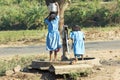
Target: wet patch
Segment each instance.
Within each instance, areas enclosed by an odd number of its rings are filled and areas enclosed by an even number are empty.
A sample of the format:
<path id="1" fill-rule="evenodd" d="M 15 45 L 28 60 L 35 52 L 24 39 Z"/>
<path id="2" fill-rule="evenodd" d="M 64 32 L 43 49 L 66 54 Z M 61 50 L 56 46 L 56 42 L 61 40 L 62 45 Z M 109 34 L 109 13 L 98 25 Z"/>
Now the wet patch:
<path id="1" fill-rule="evenodd" d="M 99 62 L 103 65 L 114 66 L 120 66 L 120 60 L 103 60 Z"/>
<path id="2" fill-rule="evenodd" d="M 91 60 L 95 59 L 95 57 L 85 57 L 83 60 Z M 83 58 L 78 58 L 78 60 L 82 60 L 82 59 Z"/>

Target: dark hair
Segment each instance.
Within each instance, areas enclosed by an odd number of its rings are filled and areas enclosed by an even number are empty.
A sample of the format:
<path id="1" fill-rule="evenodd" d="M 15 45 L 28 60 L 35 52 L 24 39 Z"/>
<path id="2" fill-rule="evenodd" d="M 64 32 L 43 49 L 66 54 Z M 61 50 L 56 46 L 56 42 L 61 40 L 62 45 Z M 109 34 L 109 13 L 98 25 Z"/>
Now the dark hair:
<path id="1" fill-rule="evenodd" d="M 53 3 L 57 2 L 55 1 L 57 0 L 52 0 Z"/>
<path id="2" fill-rule="evenodd" d="M 57 15 L 57 12 L 51 12 L 50 11 L 49 16 L 52 14 L 53 14 Z"/>
<path id="3" fill-rule="evenodd" d="M 48 19 L 49 21 L 54 20 L 57 15 L 56 16 L 56 12 L 50 12 Z"/>
<path id="4" fill-rule="evenodd" d="M 81 29 L 79 25 L 76 25 L 72 27 L 72 31 L 80 31 Z"/>

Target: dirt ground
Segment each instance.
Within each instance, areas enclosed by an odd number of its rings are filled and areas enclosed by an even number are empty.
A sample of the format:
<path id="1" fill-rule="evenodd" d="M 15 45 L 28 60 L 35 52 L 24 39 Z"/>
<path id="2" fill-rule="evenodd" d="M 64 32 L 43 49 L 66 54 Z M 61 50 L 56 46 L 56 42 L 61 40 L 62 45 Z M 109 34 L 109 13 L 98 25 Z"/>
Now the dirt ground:
<path id="1" fill-rule="evenodd" d="M 99 58 L 100 60 L 100 62 L 102 65 L 98 67 L 92 69 L 92 73 L 90 74 L 86 77 L 80 77 L 76 79 L 79 80 L 120 80 L 120 50 L 101 50 L 103 51 L 99 50 L 101 51 L 97 50 L 96 51 L 92 50 L 94 51 L 90 50 L 92 51 L 86 51 L 86 54 L 83 56 L 92 57 Z M 32 70 L 34 71 L 26 72 L 19 72 L 9 76 L 4 76 L 0 78 L 0 80 L 66 80 L 62 78 L 64 77 L 56 76 L 46 71 L 44 72 L 36 70 Z M 69 80 L 74 80 L 72 79 L 68 78 L 70 79 L 66 79 Z"/>
<path id="2" fill-rule="evenodd" d="M 90 74 L 86 77 L 80 77 L 76 80 L 120 80 L 120 49 L 115 49 L 111 50 L 94 50 L 86 51 L 86 54 L 83 56 L 86 56 L 98 58 L 100 59 L 100 63 L 103 65 L 96 68 L 93 68 L 92 73 L 93 74 Z M 34 73 L 34 71 L 30 73 L 27 73 L 21 72 L 10 76 L 6 76 L 0 77 L 0 80 L 63 80 L 65 79 L 61 79 L 57 77 L 57 78 L 53 75 L 48 72 L 38 72 Z M 103 33 L 104 32 L 97 32 L 95 31 L 91 32 L 87 32 L 85 33 L 87 37 L 86 36 L 87 40 L 99 40 L 97 41 L 102 40 L 120 40 L 120 28 L 119 30 L 111 31 Z"/>
<path id="3" fill-rule="evenodd" d="M 102 66 L 96 69 L 93 69 L 93 74 L 92 74 L 87 77 L 82 78 L 81 80 L 120 80 L 120 67 L 119 69 L 120 65 L 120 50 L 104 50 L 102 51 L 89 51 L 89 55 L 88 53 L 89 56 L 93 56 L 97 58 L 100 58 L 100 62 L 102 65 Z"/>

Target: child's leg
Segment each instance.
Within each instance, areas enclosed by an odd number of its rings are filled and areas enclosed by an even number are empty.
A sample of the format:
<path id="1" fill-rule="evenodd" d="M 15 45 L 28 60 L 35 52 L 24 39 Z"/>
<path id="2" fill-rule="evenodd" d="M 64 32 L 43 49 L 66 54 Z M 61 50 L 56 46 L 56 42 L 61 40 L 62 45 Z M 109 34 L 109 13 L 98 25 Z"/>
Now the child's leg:
<path id="1" fill-rule="evenodd" d="M 77 56 L 76 58 L 75 56 L 75 62 L 79 61 L 78 60 Z"/>
<path id="2" fill-rule="evenodd" d="M 83 61 L 84 59 L 83 55 L 82 54 L 81 57 Z"/>
<path id="3" fill-rule="evenodd" d="M 54 51 L 54 61 L 58 60 L 57 59 L 57 51 Z"/>
<path id="4" fill-rule="evenodd" d="M 50 60 L 51 62 L 52 60 L 52 51 L 49 52 L 50 56 L 49 54 Z"/>

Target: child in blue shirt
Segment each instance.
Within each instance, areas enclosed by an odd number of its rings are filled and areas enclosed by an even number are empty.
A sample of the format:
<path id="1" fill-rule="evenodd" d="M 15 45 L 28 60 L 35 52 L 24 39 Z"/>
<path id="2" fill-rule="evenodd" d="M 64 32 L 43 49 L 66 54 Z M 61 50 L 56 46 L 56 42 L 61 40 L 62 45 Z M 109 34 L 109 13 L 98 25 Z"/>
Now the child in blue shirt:
<path id="1" fill-rule="evenodd" d="M 48 32 L 46 40 L 46 49 L 49 50 L 50 56 L 50 61 L 52 61 L 52 54 L 54 51 L 54 61 L 56 61 L 57 57 L 57 53 L 61 47 L 60 34 L 58 29 L 59 25 L 59 9 L 58 12 L 51 12 L 47 18 L 46 17 L 44 21 L 48 26 Z M 57 6 L 59 5 L 57 4 L 56 4 Z"/>
<path id="2" fill-rule="evenodd" d="M 81 57 L 83 61 L 83 55 L 85 51 L 84 41 L 85 39 L 84 33 L 82 32 L 80 26 L 76 25 L 77 26 L 72 27 L 72 31 L 70 33 L 70 37 L 72 41 L 72 46 L 75 58 L 76 59 L 72 61 L 72 65 L 73 64 L 78 61 L 78 57 L 82 56 Z"/>

